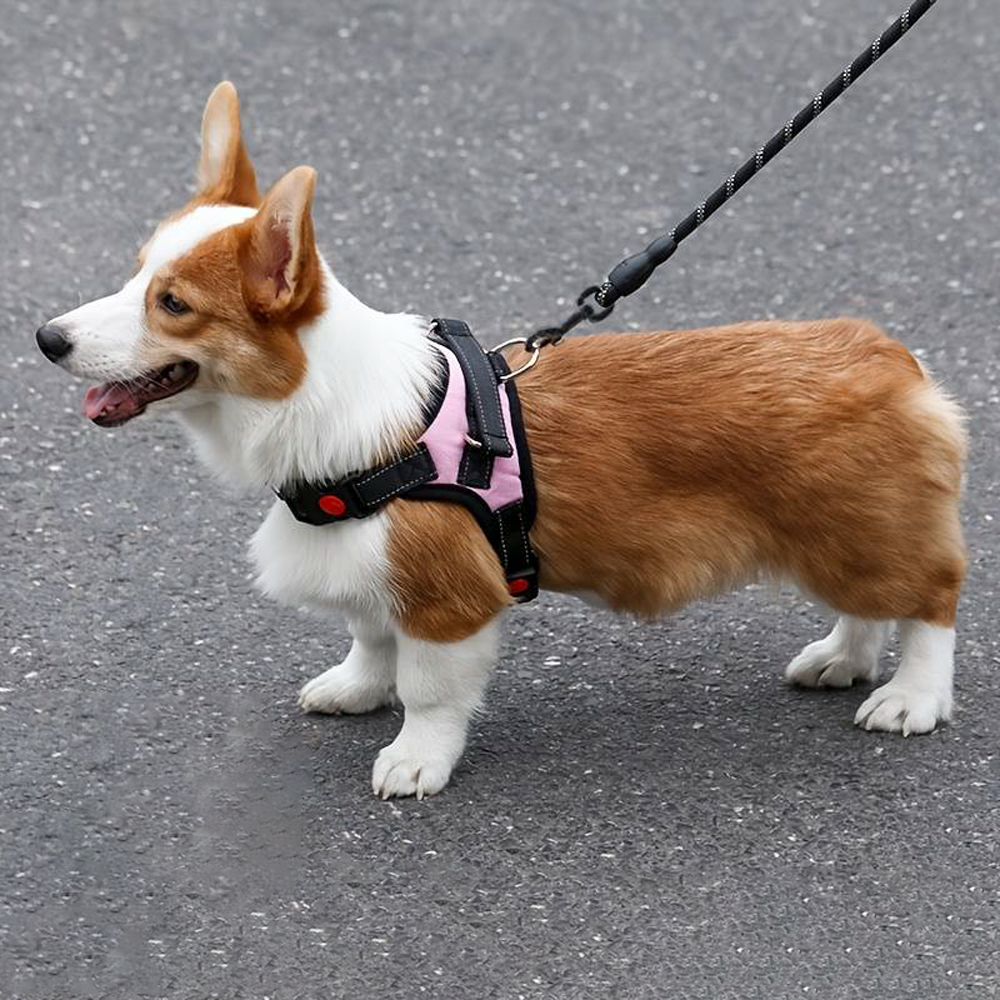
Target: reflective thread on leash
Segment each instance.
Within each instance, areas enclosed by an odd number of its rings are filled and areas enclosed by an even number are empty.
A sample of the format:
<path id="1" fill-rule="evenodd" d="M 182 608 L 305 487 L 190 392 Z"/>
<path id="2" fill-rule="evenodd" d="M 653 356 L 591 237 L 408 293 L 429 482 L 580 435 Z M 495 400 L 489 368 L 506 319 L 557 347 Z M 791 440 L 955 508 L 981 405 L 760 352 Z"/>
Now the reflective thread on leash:
<path id="1" fill-rule="evenodd" d="M 559 342 L 566 333 L 584 321 L 599 322 L 609 316 L 619 299 L 632 294 L 645 284 L 655 270 L 672 256 L 680 243 L 709 218 L 840 96 L 853 83 L 897 42 L 934 4 L 937 0 L 915 0 L 908 9 L 832 80 L 820 92 L 734 172 L 691 213 L 669 232 L 656 238 L 643 250 L 616 265 L 602 284 L 589 286 L 576 298 L 577 309 L 559 325 L 539 329 L 524 340 L 524 349 L 537 355 L 539 348 Z"/>

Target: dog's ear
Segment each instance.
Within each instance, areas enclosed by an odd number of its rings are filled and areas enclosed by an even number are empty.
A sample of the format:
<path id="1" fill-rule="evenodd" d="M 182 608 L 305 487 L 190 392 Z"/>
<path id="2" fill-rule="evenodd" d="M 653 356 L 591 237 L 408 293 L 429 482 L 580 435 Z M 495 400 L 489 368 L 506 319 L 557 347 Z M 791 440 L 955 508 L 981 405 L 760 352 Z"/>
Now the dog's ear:
<path id="1" fill-rule="evenodd" d="M 199 197 L 205 200 L 255 207 L 261 203 L 253 168 L 243 144 L 237 90 L 231 82 L 225 80 L 215 88 L 208 99 L 203 113 L 201 136 L 201 153 L 198 171 Z"/>
<path id="2" fill-rule="evenodd" d="M 297 308 L 307 300 L 319 282 L 319 261 L 315 246 L 311 207 L 317 172 L 310 167 L 300 165 L 282 177 L 267 194 L 256 216 L 246 222 L 247 238 L 242 242 L 241 257 L 247 296 L 254 310 L 268 316 Z"/>

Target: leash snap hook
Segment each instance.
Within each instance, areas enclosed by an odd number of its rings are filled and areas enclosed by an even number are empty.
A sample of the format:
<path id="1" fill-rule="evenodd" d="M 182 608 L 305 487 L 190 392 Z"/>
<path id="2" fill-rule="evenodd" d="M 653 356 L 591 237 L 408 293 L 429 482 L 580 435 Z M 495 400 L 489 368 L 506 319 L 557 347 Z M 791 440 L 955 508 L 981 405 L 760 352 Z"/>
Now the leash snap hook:
<path id="1" fill-rule="evenodd" d="M 521 338 L 517 341 L 510 341 L 509 343 L 524 341 L 527 350 L 536 351 L 542 347 L 557 344 L 565 334 L 585 320 L 594 323 L 600 322 L 610 315 L 614 307 L 614 303 L 597 310 L 588 300 L 592 295 L 600 305 L 601 286 L 590 285 L 576 299 L 577 308 L 560 326 L 541 328 L 527 338 Z"/>
<path id="2" fill-rule="evenodd" d="M 531 369 L 537 363 L 540 353 L 540 346 L 536 345 L 530 346 L 528 337 L 521 337 L 508 340 L 498 345 L 492 349 L 491 354 L 510 346 L 517 344 L 523 345 L 525 350 L 531 353 L 531 357 L 523 365 L 503 375 L 499 376 L 499 380 L 504 383 Z"/>
<path id="3" fill-rule="evenodd" d="M 614 308 L 614 303 L 597 310 L 585 300 L 593 296 L 596 303 L 601 304 L 600 294 L 603 287 L 596 285 L 591 285 L 580 294 L 577 299 L 577 305 L 581 307 L 587 320 L 593 323 L 601 322 L 611 314 Z"/>

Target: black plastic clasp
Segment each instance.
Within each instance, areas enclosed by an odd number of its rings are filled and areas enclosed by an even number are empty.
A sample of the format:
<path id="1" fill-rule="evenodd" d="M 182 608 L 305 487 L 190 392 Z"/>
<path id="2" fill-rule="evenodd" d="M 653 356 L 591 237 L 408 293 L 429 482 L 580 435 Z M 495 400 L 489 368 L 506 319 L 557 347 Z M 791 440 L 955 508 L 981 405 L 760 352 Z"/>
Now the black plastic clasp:
<path id="1" fill-rule="evenodd" d="M 350 481 L 335 483 L 304 483 L 298 486 L 293 493 L 276 491 L 277 495 L 284 501 L 293 515 L 298 521 L 313 525 L 325 525 L 353 518 L 365 517 L 374 511 L 366 509 L 357 496 Z"/>
<path id="2" fill-rule="evenodd" d="M 640 288 L 648 279 L 656 268 L 666 261 L 677 250 L 677 245 L 672 236 L 665 234 L 652 241 L 644 250 L 622 261 L 612 269 L 607 280 L 596 293 L 596 300 L 601 306 L 612 307 L 620 297 L 628 296 Z"/>
<path id="3" fill-rule="evenodd" d="M 599 301 L 601 286 L 593 285 L 587 288 L 578 296 L 577 305 L 581 307 L 585 318 L 590 322 L 594 323 L 601 322 L 613 312 L 613 304 L 609 305 Z M 603 308 L 595 309 L 585 301 L 593 296 L 596 303 Z"/>
<path id="4" fill-rule="evenodd" d="M 538 570 L 537 560 L 533 565 L 519 572 L 508 574 L 506 578 L 509 593 L 516 603 L 526 603 L 536 598 L 539 592 Z"/>

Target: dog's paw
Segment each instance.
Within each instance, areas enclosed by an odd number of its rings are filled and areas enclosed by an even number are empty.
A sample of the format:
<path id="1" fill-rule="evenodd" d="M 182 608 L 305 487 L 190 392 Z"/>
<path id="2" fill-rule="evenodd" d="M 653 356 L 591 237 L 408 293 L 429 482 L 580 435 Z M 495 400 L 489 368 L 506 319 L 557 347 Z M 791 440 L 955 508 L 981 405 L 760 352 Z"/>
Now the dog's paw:
<path id="1" fill-rule="evenodd" d="M 872 680 L 877 672 L 877 661 L 873 658 L 864 663 L 847 655 L 835 644 L 830 642 L 829 637 L 809 644 L 789 663 L 785 671 L 785 681 L 798 686 L 816 688 L 848 688 L 857 680 Z"/>
<path id="2" fill-rule="evenodd" d="M 380 751 L 374 763 L 372 775 L 372 787 L 375 794 L 381 798 L 416 796 L 417 800 L 435 794 L 443 789 L 448 782 L 454 765 L 450 758 L 429 752 L 426 747 L 413 746 L 411 741 L 397 737 L 394 742 Z"/>
<path id="3" fill-rule="evenodd" d="M 309 681 L 300 689 L 299 700 L 300 707 L 307 712 L 319 712 L 329 714 L 358 714 L 372 711 L 395 700 L 394 687 L 378 677 L 374 677 L 346 662 L 328 670 Z"/>
<path id="4" fill-rule="evenodd" d="M 933 732 L 939 721 L 947 721 L 951 715 L 951 696 L 946 693 L 919 689 L 893 680 L 875 690 L 858 709 L 855 718 L 855 724 L 867 730 L 877 730 L 889 732 L 901 732 L 903 736 Z"/>

